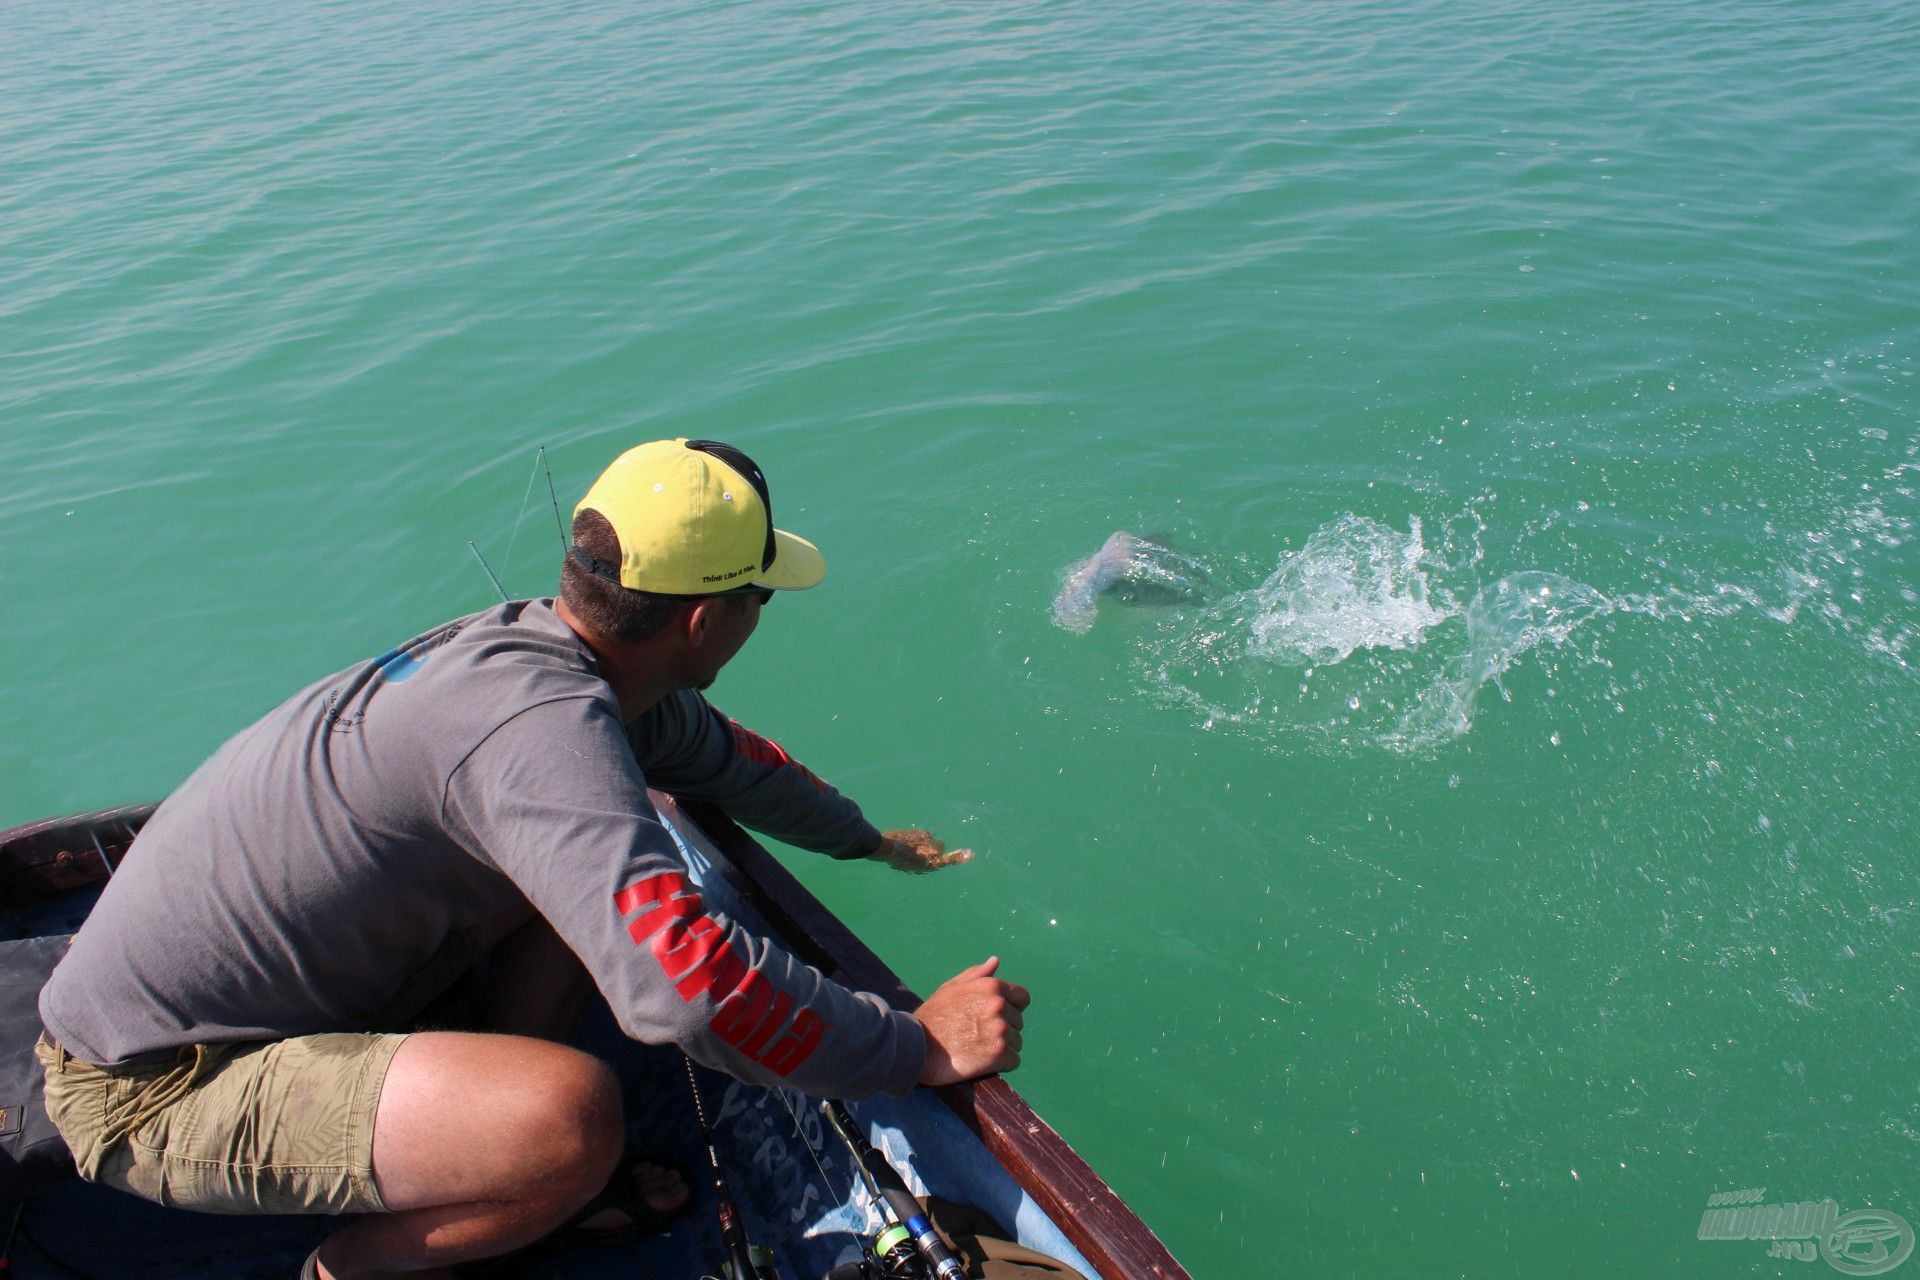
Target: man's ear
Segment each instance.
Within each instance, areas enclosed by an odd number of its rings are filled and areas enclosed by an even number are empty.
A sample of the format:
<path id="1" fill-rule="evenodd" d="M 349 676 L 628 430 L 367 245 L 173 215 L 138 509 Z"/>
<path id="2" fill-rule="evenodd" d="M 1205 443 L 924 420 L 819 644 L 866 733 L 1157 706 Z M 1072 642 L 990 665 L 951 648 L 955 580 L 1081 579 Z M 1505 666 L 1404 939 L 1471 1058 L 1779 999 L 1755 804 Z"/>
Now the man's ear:
<path id="1" fill-rule="evenodd" d="M 695 648 L 702 646 L 719 620 L 716 611 L 722 602 L 712 597 L 706 597 L 694 602 L 681 612 L 675 621 L 684 639 Z"/>

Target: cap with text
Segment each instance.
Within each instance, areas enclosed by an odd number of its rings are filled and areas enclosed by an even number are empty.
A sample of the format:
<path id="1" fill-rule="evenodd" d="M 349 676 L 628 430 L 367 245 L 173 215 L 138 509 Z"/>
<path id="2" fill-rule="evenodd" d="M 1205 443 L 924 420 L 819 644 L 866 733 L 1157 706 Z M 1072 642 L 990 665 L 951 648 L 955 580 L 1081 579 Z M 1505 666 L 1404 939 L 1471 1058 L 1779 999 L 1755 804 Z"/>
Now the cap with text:
<path id="1" fill-rule="evenodd" d="M 643 443 L 621 455 L 600 476 L 574 510 L 575 517 L 590 509 L 609 521 L 618 539 L 621 557 L 616 564 L 597 559 L 575 545 L 569 553 L 590 572 L 630 589 L 669 595 L 711 595 L 742 588 L 805 589 L 817 585 L 827 572 L 823 555 L 811 542 L 773 527 L 768 485 L 758 466 L 740 450 L 718 441 L 678 439 Z"/>

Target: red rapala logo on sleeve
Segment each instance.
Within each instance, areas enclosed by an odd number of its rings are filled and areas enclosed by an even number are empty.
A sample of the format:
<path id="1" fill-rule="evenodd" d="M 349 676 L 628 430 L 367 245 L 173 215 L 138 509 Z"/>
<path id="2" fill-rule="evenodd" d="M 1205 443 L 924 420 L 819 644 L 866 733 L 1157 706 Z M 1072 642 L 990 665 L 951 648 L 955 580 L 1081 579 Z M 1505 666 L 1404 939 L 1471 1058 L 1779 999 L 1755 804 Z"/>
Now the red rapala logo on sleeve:
<path id="1" fill-rule="evenodd" d="M 704 912 L 702 900 L 685 875 L 665 871 L 624 888 L 615 895 L 614 904 L 621 917 L 633 916 L 627 928 L 636 945 L 647 947 L 686 1003 L 705 994 L 715 1005 L 709 1026 L 720 1038 L 783 1079 L 812 1055 L 830 1026 L 810 1010 L 800 1010 L 783 1037 L 778 1035 L 793 1010 L 793 997 L 776 989 L 759 971 L 749 971 L 726 940 L 721 926 Z"/>
<path id="2" fill-rule="evenodd" d="M 787 751 L 776 742 L 747 729 L 736 721 L 730 720 L 737 752 L 755 762 L 768 766 L 792 768 L 823 793 L 829 789 L 825 783 L 809 770 L 794 760 Z"/>

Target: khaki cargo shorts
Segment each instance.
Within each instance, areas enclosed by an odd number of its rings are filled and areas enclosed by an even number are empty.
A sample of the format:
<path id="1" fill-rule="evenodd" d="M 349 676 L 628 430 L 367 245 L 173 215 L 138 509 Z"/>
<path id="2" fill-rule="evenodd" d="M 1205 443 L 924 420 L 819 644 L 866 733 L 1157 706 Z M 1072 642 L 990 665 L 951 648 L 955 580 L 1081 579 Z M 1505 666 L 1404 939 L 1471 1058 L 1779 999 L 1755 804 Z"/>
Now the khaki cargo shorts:
<path id="1" fill-rule="evenodd" d="M 73 1057 L 43 1036 L 35 1048 L 46 1074 L 46 1108 L 71 1149 L 81 1175 L 159 1203 L 213 1213 L 352 1213 L 385 1211 L 372 1171 L 374 1118 L 387 1070 L 405 1035 L 337 1033 L 241 1044 L 191 1046 L 107 1070 Z"/>

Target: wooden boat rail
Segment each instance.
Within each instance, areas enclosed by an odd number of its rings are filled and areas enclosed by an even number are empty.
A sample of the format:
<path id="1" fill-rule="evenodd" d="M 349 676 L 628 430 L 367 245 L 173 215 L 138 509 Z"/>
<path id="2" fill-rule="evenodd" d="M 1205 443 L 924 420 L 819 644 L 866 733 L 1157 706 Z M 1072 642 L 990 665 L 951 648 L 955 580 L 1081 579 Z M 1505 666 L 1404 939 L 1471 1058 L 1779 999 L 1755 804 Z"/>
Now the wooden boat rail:
<path id="1" fill-rule="evenodd" d="M 0 832 L 0 906 L 54 896 L 108 879 L 157 805 L 145 804 L 46 819 Z"/>

